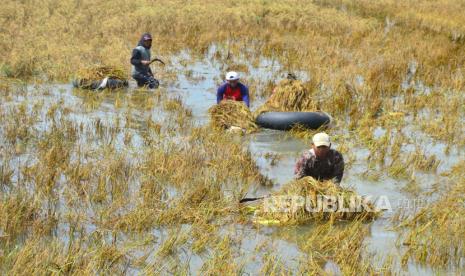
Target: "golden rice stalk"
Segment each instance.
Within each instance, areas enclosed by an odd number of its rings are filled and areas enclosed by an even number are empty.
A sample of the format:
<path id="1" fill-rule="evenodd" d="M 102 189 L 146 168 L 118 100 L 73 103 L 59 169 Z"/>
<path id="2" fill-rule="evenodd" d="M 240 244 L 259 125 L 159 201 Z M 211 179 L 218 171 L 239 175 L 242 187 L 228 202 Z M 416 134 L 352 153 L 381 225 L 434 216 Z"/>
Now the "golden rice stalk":
<path id="1" fill-rule="evenodd" d="M 312 83 L 303 84 L 300 80 L 289 80 L 287 79 L 280 82 L 276 87 L 271 96 L 255 113 L 257 116 L 263 112 L 276 111 L 282 112 L 289 111 L 313 111 L 317 110 L 317 102 L 312 98 L 315 85 Z"/>
<path id="2" fill-rule="evenodd" d="M 214 106 L 209 109 L 209 113 L 211 118 L 210 123 L 214 128 L 221 129 L 227 129 L 232 126 L 239 127 L 246 130 L 248 132 L 252 132 L 258 129 L 254 117 L 248 107 L 244 103 L 239 101 L 224 100 L 219 104 Z"/>
<path id="3" fill-rule="evenodd" d="M 316 221 L 353 220 L 371 220 L 375 218 L 379 215 L 379 211 L 375 210 L 375 206 L 370 202 L 365 205 L 359 204 L 363 199 L 353 191 L 341 187 L 331 181 L 320 182 L 311 177 L 305 177 L 298 180 L 294 180 L 286 184 L 278 191 L 264 201 L 255 211 L 255 222 L 262 223 L 260 222 L 272 221 L 282 225 L 303 224 L 312 220 Z M 327 209 L 326 212 L 322 207 L 326 197 L 333 197 L 332 204 L 337 208 L 331 210 Z M 352 210 L 351 206 L 359 206 Z M 296 200 L 306 199 L 306 202 Z M 319 204 L 317 200 L 322 200 Z M 277 206 L 281 207 L 274 209 Z"/>

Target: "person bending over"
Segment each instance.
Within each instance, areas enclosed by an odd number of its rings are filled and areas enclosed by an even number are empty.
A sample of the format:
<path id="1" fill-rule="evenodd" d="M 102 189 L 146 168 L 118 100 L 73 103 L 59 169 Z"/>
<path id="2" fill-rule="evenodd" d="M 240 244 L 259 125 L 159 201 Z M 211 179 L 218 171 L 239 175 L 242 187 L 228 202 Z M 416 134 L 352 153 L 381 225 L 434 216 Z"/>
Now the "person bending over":
<path id="1" fill-rule="evenodd" d="M 294 173 L 297 180 L 306 176 L 310 176 L 320 181 L 334 179 L 335 183 L 339 184 L 342 179 L 344 171 L 344 162 L 342 154 L 337 151 L 338 150 L 331 149 L 330 137 L 325 133 L 318 133 L 313 136 L 312 143 L 312 149 L 306 150 L 296 164 Z"/>
<path id="2" fill-rule="evenodd" d="M 225 99 L 237 101 L 242 101 L 249 107 L 250 103 L 249 102 L 249 92 L 248 87 L 243 84 L 239 82 L 239 76 L 237 72 L 230 71 L 226 75 L 226 82 L 220 86 L 217 90 L 217 104 L 218 104 Z"/>

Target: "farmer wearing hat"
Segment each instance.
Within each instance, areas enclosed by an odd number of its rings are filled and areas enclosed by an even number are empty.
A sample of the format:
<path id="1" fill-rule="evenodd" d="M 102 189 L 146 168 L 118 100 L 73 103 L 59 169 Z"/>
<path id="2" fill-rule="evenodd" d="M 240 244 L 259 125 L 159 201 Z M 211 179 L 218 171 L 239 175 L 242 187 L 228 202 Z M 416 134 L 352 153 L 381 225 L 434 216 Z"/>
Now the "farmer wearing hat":
<path id="1" fill-rule="evenodd" d="M 131 59 L 130 61 L 132 65 L 132 77 L 136 80 L 139 87 L 146 86 L 151 89 L 158 88 L 159 84 L 159 81 L 155 79 L 153 74 L 150 68 L 151 58 L 151 54 L 150 49 L 152 45 L 152 37 L 148 32 L 142 35 L 137 46 L 133 49 Z"/>
<path id="2" fill-rule="evenodd" d="M 217 105 L 224 99 L 239 101 L 243 101 L 249 108 L 249 92 L 248 87 L 243 84 L 239 82 L 239 76 L 237 72 L 230 71 L 226 75 L 226 82 L 219 87 L 217 91 Z"/>
<path id="3" fill-rule="evenodd" d="M 334 183 L 340 183 L 342 179 L 344 170 L 344 162 L 342 154 L 331 148 L 330 138 L 327 134 L 322 132 L 314 135 L 312 141 L 313 141 L 311 149 L 304 152 L 302 156 L 295 165 L 295 177 L 298 179 L 302 178 L 306 176 L 310 176 L 318 180 L 327 180 L 334 179 Z"/>

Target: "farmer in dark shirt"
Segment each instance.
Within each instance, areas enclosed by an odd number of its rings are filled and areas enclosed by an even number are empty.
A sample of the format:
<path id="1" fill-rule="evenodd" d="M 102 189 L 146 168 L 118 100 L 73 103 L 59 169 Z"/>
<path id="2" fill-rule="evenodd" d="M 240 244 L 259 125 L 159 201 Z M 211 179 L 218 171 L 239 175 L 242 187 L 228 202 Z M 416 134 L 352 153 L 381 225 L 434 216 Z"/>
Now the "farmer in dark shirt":
<path id="1" fill-rule="evenodd" d="M 327 180 L 334 179 L 334 182 L 339 184 L 342 180 L 344 169 L 344 163 L 343 156 L 337 151 L 331 148 L 330 137 L 325 133 L 319 133 L 313 136 L 312 148 L 304 152 L 302 156 L 296 164 L 294 173 L 296 178 L 299 179 L 306 176 L 310 176 L 318 180 Z"/>
<path id="2" fill-rule="evenodd" d="M 152 37 L 148 32 L 142 35 L 137 46 L 133 49 L 131 59 L 130 61 L 132 65 L 132 77 L 136 80 L 139 87 L 146 86 L 151 89 L 158 88 L 159 84 L 159 81 L 155 79 L 153 74 L 150 68 L 151 58 L 151 54 L 150 49 L 152 45 Z"/>

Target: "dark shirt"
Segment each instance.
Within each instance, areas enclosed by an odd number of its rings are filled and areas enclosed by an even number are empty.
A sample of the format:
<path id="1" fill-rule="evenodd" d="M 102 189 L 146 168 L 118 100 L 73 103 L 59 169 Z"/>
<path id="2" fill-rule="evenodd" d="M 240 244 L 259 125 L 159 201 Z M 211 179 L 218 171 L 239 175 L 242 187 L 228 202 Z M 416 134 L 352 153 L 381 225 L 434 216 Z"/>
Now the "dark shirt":
<path id="1" fill-rule="evenodd" d="M 313 149 L 311 149 L 304 152 L 300 159 L 296 163 L 294 172 L 295 178 L 299 179 L 306 176 L 310 176 L 318 180 L 329 180 L 334 178 L 336 183 L 340 183 L 342 179 L 344 170 L 344 163 L 343 156 L 337 151 L 331 148 L 327 156 L 324 160 L 319 160 L 316 156 Z"/>
<path id="2" fill-rule="evenodd" d="M 133 72 L 133 74 L 138 73 L 145 75 L 153 76 L 152 70 L 151 70 L 150 66 L 144 65 L 143 66 L 141 62 L 142 60 L 142 55 L 140 51 L 136 48 L 134 49 L 133 49 L 130 61 L 131 64 L 135 66 L 136 69 L 134 70 L 137 72 Z"/>

